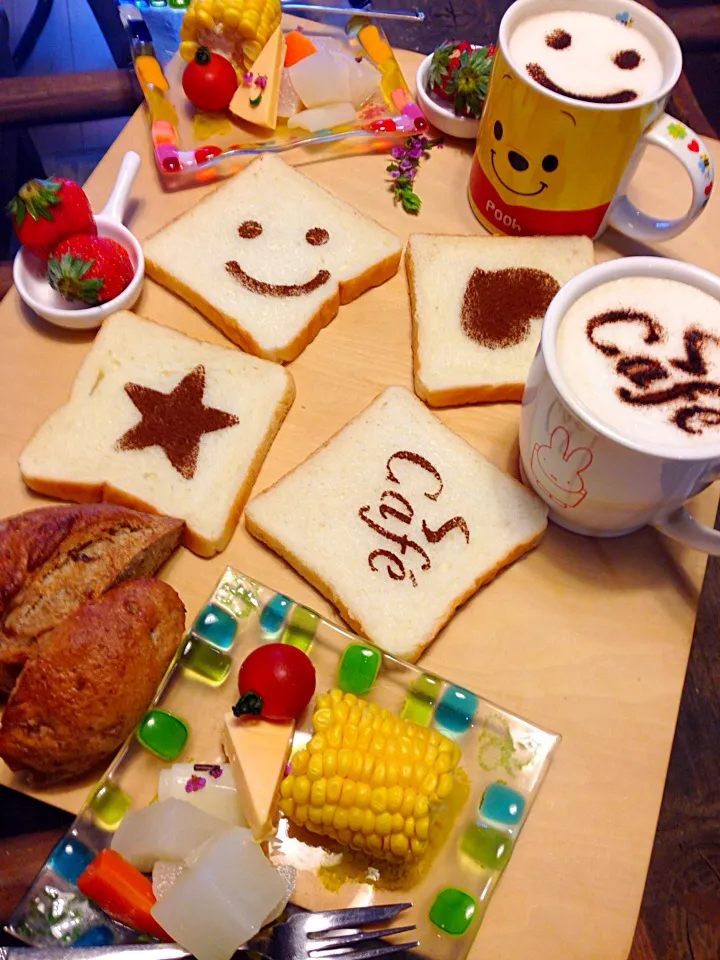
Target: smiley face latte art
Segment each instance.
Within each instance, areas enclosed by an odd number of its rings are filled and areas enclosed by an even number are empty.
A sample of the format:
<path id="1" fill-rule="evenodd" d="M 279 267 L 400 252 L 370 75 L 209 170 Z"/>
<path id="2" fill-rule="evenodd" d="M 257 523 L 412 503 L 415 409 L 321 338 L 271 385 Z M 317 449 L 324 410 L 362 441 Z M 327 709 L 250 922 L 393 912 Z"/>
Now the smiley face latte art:
<path id="1" fill-rule="evenodd" d="M 616 104 L 629 103 L 651 96 L 660 88 L 663 78 L 663 69 L 658 55 L 648 39 L 637 28 L 629 28 L 620 21 L 604 15 L 583 11 L 565 10 L 542 14 L 528 19 L 518 25 L 510 40 L 510 55 L 520 69 L 546 89 L 571 99 L 600 104 Z"/>
<path id="2" fill-rule="evenodd" d="M 627 439 L 655 446 L 693 447 L 711 444 L 720 445 L 720 302 L 700 290 L 673 280 L 642 277 L 627 277 L 601 285 L 578 299 L 563 318 L 557 337 L 557 358 L 569 389 L 589 412 Z"/>

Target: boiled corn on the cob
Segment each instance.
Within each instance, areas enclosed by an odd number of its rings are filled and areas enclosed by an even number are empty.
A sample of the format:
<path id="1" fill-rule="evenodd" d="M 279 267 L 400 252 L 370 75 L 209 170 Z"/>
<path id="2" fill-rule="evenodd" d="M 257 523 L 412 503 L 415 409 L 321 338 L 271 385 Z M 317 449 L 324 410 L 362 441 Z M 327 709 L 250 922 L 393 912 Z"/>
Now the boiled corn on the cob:
<path id="1" fill-rule="evenodd" d="M 304 748 L 292 755 L 290 772 L 281 783 L 280 810 L 293 822 L 313 832 L 327 836 L 376 857 L 396 862 L 410 862 L 418 859 L 427 850 L 431 822 L 440 812 L 443 802 L 454 786 L 454 772 L 460 757 L 460 747 L 436 731 L 403 719 L 385 709 L 335 688 L 317 697 L 313 721 L 313 736 Z"/>
<path id="2" fill-rule="evenodd" d="M 192 59 L 198 47 L 203 45 L 223 54 L 233 61 L 237 68 L 249 70 L 271 35 L 280 24 L 281 14 L 280 0 L 193 0 L 184 15 L 180 30 L 180 56 L 187 61 Z"/>

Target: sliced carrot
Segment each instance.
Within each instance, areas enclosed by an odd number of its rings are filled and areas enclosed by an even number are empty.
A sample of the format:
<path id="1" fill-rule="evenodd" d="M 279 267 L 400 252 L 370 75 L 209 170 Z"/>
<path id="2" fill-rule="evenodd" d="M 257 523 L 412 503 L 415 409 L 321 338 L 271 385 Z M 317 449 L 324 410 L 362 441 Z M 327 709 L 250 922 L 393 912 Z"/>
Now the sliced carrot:
<path id="1" fill-rule="evenodd" d="M 317 51 L 317 49 L 310 39 L 304 33 L 294 30 L 287 33 L 285 37 L 286 50 L 284 64 L 285 67 L 289 67 Z"/>
<path id="2" fill-rule="evenodd" d="M 150 880 L 112 849 L 106 848 L 97 855 L 79 876 L 76 884 L 82 893 L 116 921 L 166 941 L 171 939 L 152 916 L 150 911 L 156 900 Z"/>

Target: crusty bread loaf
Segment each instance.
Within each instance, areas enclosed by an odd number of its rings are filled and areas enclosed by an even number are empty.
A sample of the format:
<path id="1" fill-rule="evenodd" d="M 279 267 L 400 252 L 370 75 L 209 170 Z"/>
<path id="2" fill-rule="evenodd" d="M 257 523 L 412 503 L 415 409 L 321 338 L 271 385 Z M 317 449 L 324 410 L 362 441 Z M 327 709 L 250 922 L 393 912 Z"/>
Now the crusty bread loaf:
<path id="1" fill-rule="evenodd" d="M 86 604 L 42 637 L 34 654 L 26 664 L 6 705 L 0 729 L 0 755 L 13 771 L 27 771 L 43 782 L 58 781 L 86 772 L 118 749 L 144 714 L 182 638 L 186 616 L 182 602 L 170 585 L 158 580 L 140 579 L 119 584 L 96 601 Z"/>
<path id="2" fill-rule="evenodd" d="M 548 304 L 561 285 L 594 262 L 593 245 L 587 237 L 471 237 L 414 234 L 409 237 L 405 260 L 411 299 L 415 393 L 433 407 L 521 399 L 527 375 L 539 341 L 542 320 Z"/>
<path id="3" fill-rule="evenodd" d="M 182 518 L 186 524 L 183 543 L 198 554 L 209 556 L 223 549 L 231 536 L 265 456 L 296 394 L 292 377 L 285 369 L 233 349 L 202 342 L 123 310 L 106 320 L 79 370 L 68 401 L 42 424 L 20 455 L 19 464 L 25 482 L 36 491 L 64 499 L 83 501 L 105 500 Z M 200 429 L 199 445 L 192 443 Z"/>
<path id="4" fill-rule="evenodd" d="M 546 527 L 547 508 L 537 497 L 492 464 L 466 442 L 447 428 L 409 391 L 392 386 L 303 463 L 249 503 L 246 510 L 247 529 L 283 557 L 336 605 L 346 622 L 390 654 L 415 661 L 461 603 L 502 568 L 538 542 Z"/>
<path id="5" fill-rule="evenodd" d="M 400 238 L 336 197 L 273 154 L 264 154 L 189 210 L 153 235 L 143 246 L 148 274 L 193 305 L 244 350 L 266 359 L 292 361 L 337 314 L 339 305 L 353 300 L 369 288 L 387 281 L 398 269 L 402 247 Z"/>
<path id="6" fill-rule="evenodd" d="M 34 649 L 37 639 L 86 602 L 95 599 L 111 587 L 126 579 L 151 576 L 179 545 L 184 522 L 168 517 L 151 515 L 109 504 L 85 504 L 43 508 L 0 521 L 0 565 L 8 577 L 0 582 L 0 593 L 5 601 L 0 613 L 0 690 L 10 691 L 22 666 Z"/>

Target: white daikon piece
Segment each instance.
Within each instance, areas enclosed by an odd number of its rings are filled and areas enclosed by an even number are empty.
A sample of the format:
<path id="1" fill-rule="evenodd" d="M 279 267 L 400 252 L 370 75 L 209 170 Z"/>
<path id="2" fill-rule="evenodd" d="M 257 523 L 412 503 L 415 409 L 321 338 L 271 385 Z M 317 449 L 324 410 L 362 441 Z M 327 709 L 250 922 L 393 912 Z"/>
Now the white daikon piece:
<path id="1" fill-rule="evenodd" d="M 303 105 L 292 83 L 289 68 L 283 68 L 281 76 L 281 80 L 278 98 L 278 117 L 283 118 L 288 118 L 299 112 L 303 109 Z"/>
<path id="2" fill-rule="evenodd" d="M 162 899 L 152 907 L 151 913 L 173 939 L 200 960 L 229 960 L 235 951 L 255 935 L 286 895 L 286 882 L 253 840 L 251 832 L 243 828 L 233 828 L 208 844 Z"/>
<path id="3" fill-rule="evenodd" d="M 158 787 L 158 797 L 161 802 L 172 797 L 187 802 L 200 809 L 227 822 L 230 826 L 247 826 L 246 821 L 241 809 L 240 803 L 231 769 L 229 764 L 218 764 L 213 767 L 214 777 L 206 770 L 197 770 L 193 764 L 179 763 L 160 771 Z M 204 784 L 198 786 L 204 779 Z"/>
<path id="4" fill-rule="evenodd" d="M 356 118 L 356 111 L 352 103 L 346 102 L 302 111 L 289 119 L 287 125 L 289 129 L 299 128 L 314 132 L 319 130 L 353 123 Z"/>
<path id="5" fill-rule="evenodd" d="M 150 804 L 144 808 L 128 812 L 123 819 L 113 837 L 111 847 L 142 872 L 150 872 L 157 860 L 183 860 L 191 851 L 210 838 L 226 833 L 230 828 L 227 822 L 211 815 L 187 802 L 172 798 Z"/>
<path id="6" fill-rule="evenodd" d="M 324 51 L 318 51 L 288 68 L 293 86 L 302 103 L 309 109 L 333 103 L 350 101 L 350 86 L 348 61 L 353 58 Z"/>
<path id="7" fill-rule="evenodd" d="M 380 76 L 379 71 L 364 58 L 358 62 L 353 58 L 349 63 L 350 100 L 357 109 L 379 89 Z"/>
<path id="8" fill-rule="evenodd" d="M 157 900 L 160 900 L 169 890 L 186 869 L 185 861 L 156 861 L 152 870 L 152 884 L 153 892 Z"/>

